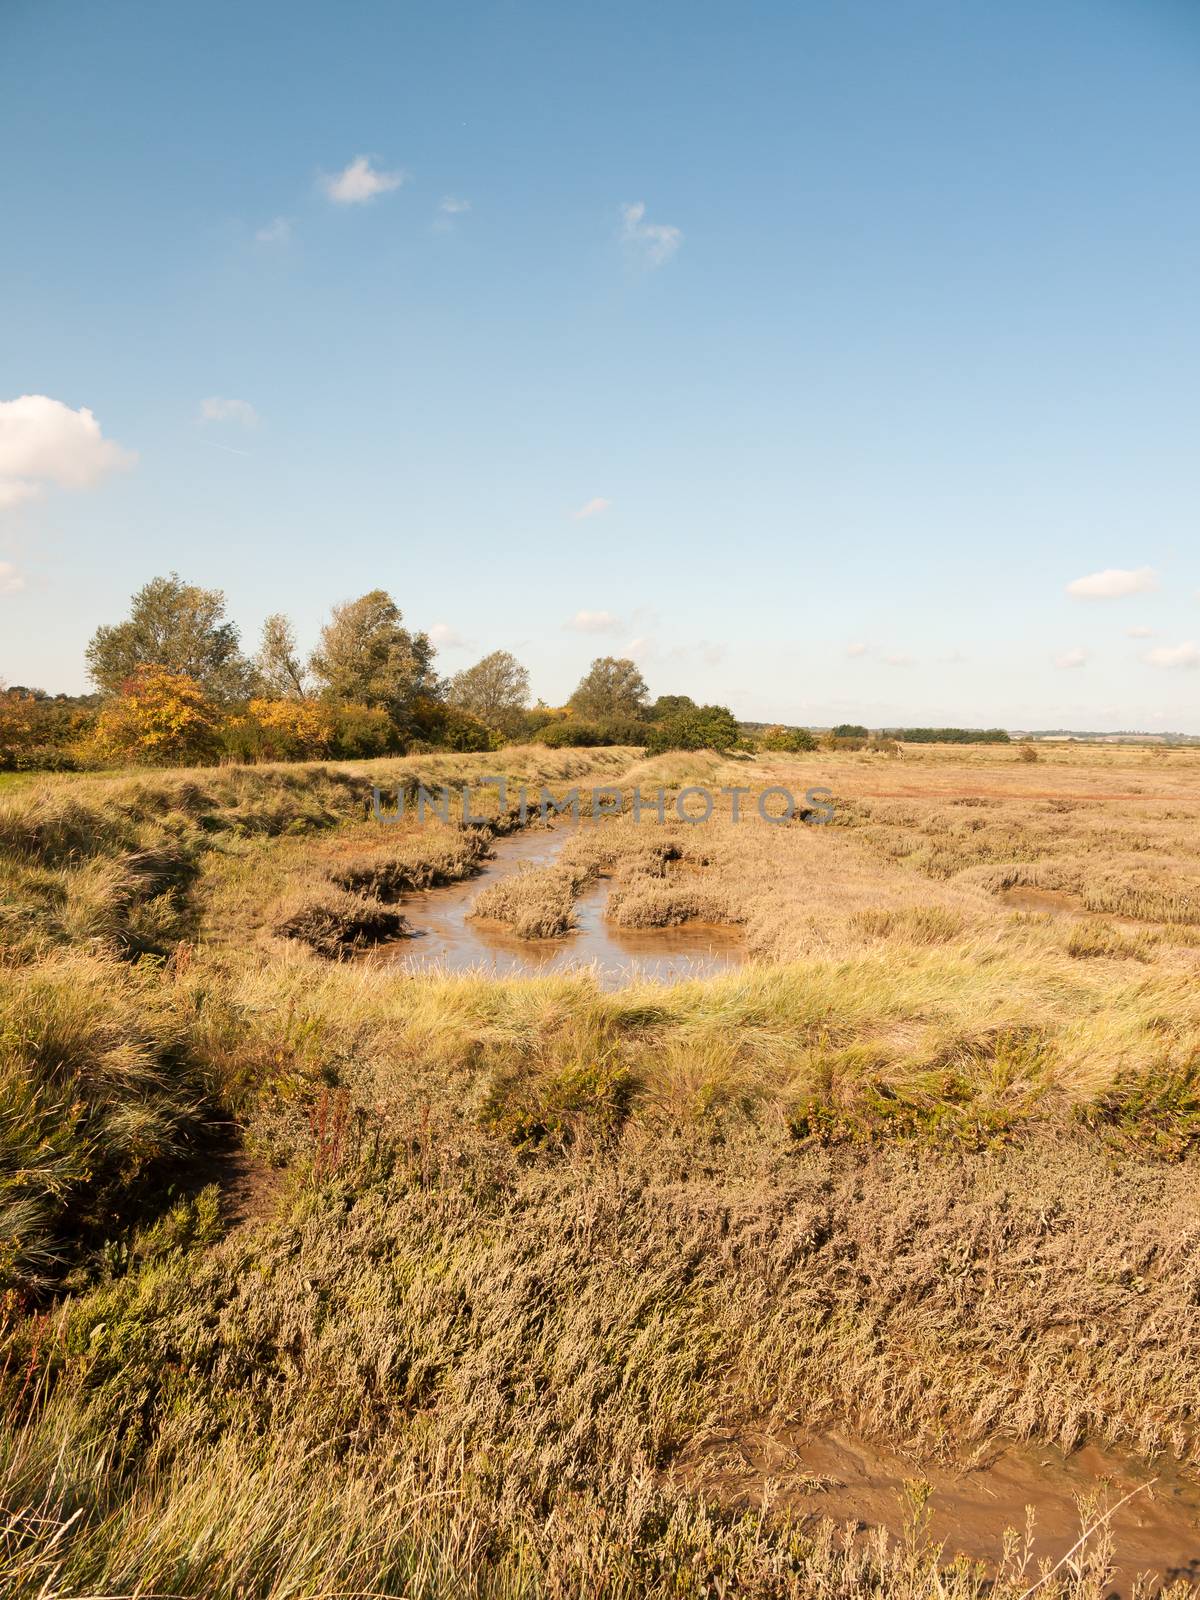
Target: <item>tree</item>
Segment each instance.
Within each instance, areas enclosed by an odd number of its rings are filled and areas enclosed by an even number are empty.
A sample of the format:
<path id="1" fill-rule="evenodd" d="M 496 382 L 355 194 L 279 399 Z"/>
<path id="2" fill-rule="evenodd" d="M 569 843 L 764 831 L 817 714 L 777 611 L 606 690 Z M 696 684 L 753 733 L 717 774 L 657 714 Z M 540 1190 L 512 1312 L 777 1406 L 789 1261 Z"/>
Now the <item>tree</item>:
<path id="1" fill-rule="evenodd" d="M 201 763 L 215 752 L 220 726 L 220 709 L 193 677 L 152 666 L 140 666 L 122 686 L 122 693 L 100 713 L 95 730 L 95 741 L 102 755 L 152 764 Z"/>
<path id="2" fill-rule="evenodd" d="M 224 593 L 184 583 L 174 572 L 167 577 L 153 579 L 132 597 L 130 617 L 120 624 L 99 626 L 86 650 L 91 679 L 107 694 L 118 694 L 123 684 L 147 667 L 193 679 L 205 693 L 222 700 L 242 697 L 248 690 L 252 670 L 240 652 L 238 629 L 226 619 Z"/>
<path id="3" fill-rule="evenodd" d="M 640 718 L 644 713 L 648 688 L 636 664 L 630 659 L 603 657 L 595 659 L 571 697 L 570 709 L 578 717 L 594 722 L 604 718 Z"/>
<path id="4" fill-rule="evenodd" d="M 285 614 L 277 613 L 267 617 L 263 623 L 260 646 L 255 663 L 261 686 L 271 698 L 295 699 L 304 698 L 306 691 L 306 675 L 305 668 L 297 653 L 294 629 Z"/>
<path id="5" fill-rule="evenodd" d="M 648 754 L 659 754 L 672 750 L 691 750 L 708 749 L 723 751 L 733 748 L 740 740 L 740 729 L 736 719 L 728 708 L 716 705 L 706 705 L 679 712 L 650 725 L 646 741 Z"/>
<path id="6" fill-rule="evenodd" d="M 696 710 L 696 702 L 688 695 L 660 695 L 649 708 L 647 714 L 650 719 L 656 721 L 676 715 L 681 712 Z"/>
<path id="7" fill-rule="evenodd" d="M 426 633 L 411 633 L 402 626 L 402 614 L 386 591 L 376 589 L 356 599 L 333 607 L 330 621 L 322 628 L 319 644 L 309 663 L 313 674 L 334 699 L 385 709 L 398 729 L 406 729 L 411 719 L 413 704 L 418 697 L 437 698 L 441 690 L 432 664 L 435 651 Z"/>
<path id="8" fill-rule="evenodd" d="M 505 732 L 511 732 L 520 725 L 530 694 L 529 674 L 510 652 L 497 649 L 476 664 L 455 675 L 450 681 L 447 692 L 448 703 L 469 713 L 489 727 Z"/>
<path id="9" fill-rule="evenodd" d="M 869 731 L 864 725 L 850 724 L 840 724 L 831 729 L 831 736 L 835 738 L 842 738 L 865 739 L 869 737 Z"/>

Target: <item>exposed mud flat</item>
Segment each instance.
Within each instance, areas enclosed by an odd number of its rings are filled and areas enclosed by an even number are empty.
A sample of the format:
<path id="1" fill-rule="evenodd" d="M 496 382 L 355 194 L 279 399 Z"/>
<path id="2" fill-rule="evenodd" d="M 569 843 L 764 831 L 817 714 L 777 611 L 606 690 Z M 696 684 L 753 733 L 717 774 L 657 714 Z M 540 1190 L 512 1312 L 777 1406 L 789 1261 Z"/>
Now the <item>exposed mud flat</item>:
<path id="1" fill-rule="evenodd" d="M 605 912 L 610 884 L 603 878 L 581 896 L 575 904 L 576 928 L 561 938 L 532 940 L 519 937 L 503 924 L 470 915 L 483 884 L 524 868 L 551 864 L 574 831 L 568 826 L 534 829 L 495 840 L 479 874 L 467 880 L 405 896 L 403 904 L 411 935 L 374 951 L 369 961 L 408 973 L 484 971 L 499 977 L 526 976 L 588 968 L 596 972 L 603 987 L 614 989 L 638 978 L 666 983 L 715 974 L 746 959 L 741 933 L 722 924 L 694 922 L 651 929 L 621 928 L 606 921 Z"/>
<path id="2" fill-rule="evenodd" d="M 727 1505 L 824 1517 L 862 1529 L 885 1528 L 899 1539 L 912 1515 L 911 1483 L 929 1485 L 927 1540 L 934 1547 L 942 1544 L 947 1561 L 960 1554 L 994 1567 L 1005 1556 L 1005 1530 L 1014 1529 L 1024 1540 L 1029 1507 L 1034 1512 L 1029 1550 L 1032 1582 L 1042 1561 L 1056 1562 L 1074 1548 L 1084 1529 L 1115 1507 L 1105 1524 L 1119 1558 L 1111 1594 L 1127 1595 L 1140 1574 L 1162 1582 L 1177 1578 L 1200 1579 L 1200 1482 L 1172 1461 L 1145 1462 L 1089 1443 L 1068 1455 L 1051 1446 L 1008 1442 L 981 1453 L 977 1464 L 956 1468 L 896 1451 L 845 1432 L 733 1432 L 713 1438 L 681 1474 L 685 1482 Z M 1083 1548 L 1095 1550 L 1102 1534 L 1098 1531 Z"/>

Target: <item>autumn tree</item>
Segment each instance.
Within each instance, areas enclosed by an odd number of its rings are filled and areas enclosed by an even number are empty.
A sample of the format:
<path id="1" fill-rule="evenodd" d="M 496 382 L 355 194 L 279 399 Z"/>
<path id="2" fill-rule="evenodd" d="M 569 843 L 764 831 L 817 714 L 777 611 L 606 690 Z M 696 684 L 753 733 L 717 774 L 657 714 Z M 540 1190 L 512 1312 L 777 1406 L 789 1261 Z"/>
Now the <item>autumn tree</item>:
<path id="1" fill-rule="evenodd" d="M 604 657 L 594 660 L 570 698 L 570 708 L 577 717 L 592 721 L 615 718 L 637 718 L 643 715 L 649 690 L 636 664 L 631 659 Z"/>
<path id="2" fill-rule="evenodd" d="M 330 708 L 313 699 L 282 698 L 254 698 L 249 702 L 247 719 L 255 734 L 256 752 L 262 760 L 311 760 L 323 758 L 328 754 L 335 735 L 335 722 Z"/>
<path id="3" fill-rule="evenodd" d="M 203 692 L 220 700 L 236 699 L 247 692 L 251 675 L 249 664 L 241 654 L 237 627 L 225 618 L 224 593 L 185 583 L 174 573 L 152 580 L 132 597 L 130 616 L 125 622 L 98 627 L 86 651 L 90 675 L 100 690 L 115 695 L 143 669 L 156 668 L 169 675 L 188 677 L 200 686 Z"/>
<path id="4" fill-rule="evenodd" d="M 94 738 L 101 755 L 156 765 L 201 763 L 215 754 L 221 723 L 220 709 L 195 678 L 158 667 L 142 665 L 121 686 L 121 693 L 103 709 L 98 718 Z"/>
<path id="5" fill-rule="evenodd" d="M 335 606 L 310 662 L 311 672 L 332 698 L 385 709 L 397 727 L 405 730 L 412 719 L 413 705 L 420 698 L 437 698 L 440 688 L 433 666 L 434 649 L 426 633 L 411 633 L 402 626 L 402 614 L 386 591 L 376 589 L 356 599 Z"/>
<path id="6" fill-rule="evenodd" d="M 305 696 L 307 676 L 305 665 L 298 654 L 294 630 L 289 619 L 281 612 L 267 617 L 263 623 L 260 644 L 255 663 L 259 684 L 266 696 L 279 699 L 297 699 Z"/>
<path id="7" fill-rule="evenodd" d="M 530 694 L 529 674 L 510 652 L 497 649 L 472 666 L 458 673 L 449 682 L 447 697 L 449 704 L 469 713 L 487 726 L 505 732 L 510 732 L 521 723 Z"/>

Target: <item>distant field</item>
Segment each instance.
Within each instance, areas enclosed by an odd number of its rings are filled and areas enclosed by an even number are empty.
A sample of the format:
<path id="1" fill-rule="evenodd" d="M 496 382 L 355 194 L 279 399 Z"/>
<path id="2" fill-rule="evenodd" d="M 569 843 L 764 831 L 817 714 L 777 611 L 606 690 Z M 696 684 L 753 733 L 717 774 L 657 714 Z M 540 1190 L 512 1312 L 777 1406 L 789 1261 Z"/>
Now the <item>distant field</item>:
<path id="1" fill-rule="evenodd" d="M 0 781 L 0 1168 L 6 1359 L 0 1378 L 4 1593 L 25 1597 L 149 1594 L 504 1596 L 1023 1596 L 1129 1594 L 1141 1569 L 1179 1596 L 1200 1594 L 1200 1220 L 1200 750 L 1041 744 L 1036 762 L 997 745 L 742 758 L 520 747 L 493 755 Z M 498 772 L 533 787 L 744 788 L 830 789 L 832 822 L 733 820 L 726 796 L 706 823 L 586 817 L 549 866 L 489 882 L 479 909 L 513 936 L 565 940 L 588 887 L 604 881 L 608 918 L 630 930 L 713 924 L 737 937 L 745 962 L 708 980 L 603 988 L 587 970 L 503 980 L 476 973 L 407 977 L 366 958 L 374 943 L 412 933 L 437 886 L 468 880 L 516 816 L 492 809 L 486 824 L 368 820 L 369 788 L 460 783 Z"/>

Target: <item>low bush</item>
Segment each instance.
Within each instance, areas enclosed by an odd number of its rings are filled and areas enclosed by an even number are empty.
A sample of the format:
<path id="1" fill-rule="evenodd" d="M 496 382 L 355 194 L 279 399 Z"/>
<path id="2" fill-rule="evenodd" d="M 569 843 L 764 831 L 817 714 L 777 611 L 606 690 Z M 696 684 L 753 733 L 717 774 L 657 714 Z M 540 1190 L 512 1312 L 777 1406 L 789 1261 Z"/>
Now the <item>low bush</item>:
<path id="1" fill-rule="evenodd" d="M 803 753 L 817 750 L 818 743 L 814 735 L 806 728 L 777 725 L 769 727 L 756 738 L 755 742 L 758 749 L 764 752 L 793 753 Z"/>

